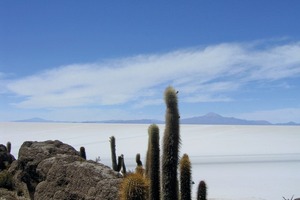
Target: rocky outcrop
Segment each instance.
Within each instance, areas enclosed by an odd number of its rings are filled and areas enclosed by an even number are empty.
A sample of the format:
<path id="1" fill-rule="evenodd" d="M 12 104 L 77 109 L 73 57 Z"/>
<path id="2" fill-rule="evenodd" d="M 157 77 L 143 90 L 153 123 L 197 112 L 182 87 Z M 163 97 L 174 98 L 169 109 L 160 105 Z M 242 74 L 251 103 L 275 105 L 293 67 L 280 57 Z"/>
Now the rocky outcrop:
<path id="1" fill-rule="evenodd" d="M 33 199 L 37 200 L 52 199 L 71 199 L 75 200 L 80 199 L 84 200 L 101 199 L 118 199 L 118 189 L 121 179 L 120 175 L 108 167 L 93 161 L 87 161 L 80 157 L 79 152 L 69 145 L 68 145 L 56 140 L 57 141 L 33 142 L 24 142 L 19 151 L 19 158 L 12 163 L 8 171 L 12 176 L 13 188 L 12 190 L 0 189 L 1 198 L 5 196 L 7 197 L 3 199 Z"/>
<path id="2" fill-rule="evenodd" d="M 118 194 L 118 187 L 120 180 L 117 173 L 111 170 L 110 168 L 92 161 L 86 161 L 82 158 L 68 155 L 58 155 L 58 156 L 47 159 L 43 161 L 38 165 L 37 169 L 38 173 L 46 179 L 38 184 L 34 197 L 35 200 L 54 199 L 59 200 L 63 199 L 102 200 L 102 199 L 113 200 L 118 199 L 116 195 Z"/>

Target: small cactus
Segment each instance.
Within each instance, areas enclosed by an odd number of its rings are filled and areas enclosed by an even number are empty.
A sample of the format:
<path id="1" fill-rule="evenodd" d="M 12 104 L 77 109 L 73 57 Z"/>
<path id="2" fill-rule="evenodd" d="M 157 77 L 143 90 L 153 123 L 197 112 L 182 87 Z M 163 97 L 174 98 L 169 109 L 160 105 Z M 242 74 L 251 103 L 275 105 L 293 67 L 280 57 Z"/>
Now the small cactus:
<path id="1" fill-rule="evenodd" d="M 118 168 L 116 154 L 116 150 L 115 137 L 113 136 L 110 137 L 111 154 L 112 163 L 112 167 L 114 171 L 119 171 Z"/>
<path id="2" fill-rule="evenodd" d="M 118 159 L 117 170 L 114 170 L 119 172 L 121 169 L 122 168 L 124 159 L 123 160 L 123 155 L 119 155 L 121 156 L 118 156 Z"/>
<path id="3" fill-rule="evenodd" d="M 6 146 L 8 154 L 9 153 L 11 153 L 11 142 L 8 141 Z"/>
<path id="4" fill-rule="evenodd" d="M 191 177 L 191 163 L 189 158 L 187 154 L 184 154 L 180 161 L 180 180 L 181 200 L 191 200 L 191 182 L 192 184 Z"/>
<path id="5" fill-rule="evenodd" d="M 121 184 L 120 195 L 120 199 L 123 200 L 148 200 L 149 184 L 148 180 L 141 174 L 139 173 L 134 173 L 127 176 L 126 176 Z"/>
<path id="6" fill-rule="evenodd" d="M 136 160 L 137 166 L 142 166 L 143 165 L 140 157 L 140 156 L 139 152 L 137 155 L 136 153 Z"/>
<path id="7" fill-rule="evenodd" d="M 207 200 L 207 187 L 205 182 L 204 181 L 200 181 L 199 185 L 198 186 L 197 196 L 197 200 Z"/>
<path id="8" fill-rule="evenodd" d="M 80 156 L 84 159 L 86 160 L 86 155 L 85 148 L 84 147 L 80 147 Z"/>

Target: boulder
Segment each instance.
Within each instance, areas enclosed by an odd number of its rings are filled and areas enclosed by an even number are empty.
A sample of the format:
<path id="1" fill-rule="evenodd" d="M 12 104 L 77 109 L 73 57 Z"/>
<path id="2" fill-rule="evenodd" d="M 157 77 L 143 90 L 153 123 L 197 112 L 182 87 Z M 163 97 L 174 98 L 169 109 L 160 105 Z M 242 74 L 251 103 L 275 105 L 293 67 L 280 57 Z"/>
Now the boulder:
<path id="1" fill-rule="evenodd" d="M 11 164 L 8 172 L 12 175 L 13 183 L 13 189 L 10 191 L 1 191 L 6 193 L 8 199 L 15 197 L 15 199 L 74 199 L 72 200 L 83 199 L 89 200 L 94 199 L 117 199 L 119 183 L 122 180 L 119 175 L 108 167 L 102 164 L 91 161 L 87 161 L 80 157 L 79 152 L 69 145 L 56 140 L 57 141 L 31 142 L 24 142 L 19 150 L 19 158 Z"/>
<path id="2" fill-rule="evenodd" d="M 57 140 L 53 141 L 49 141 L 39 142 L 35 142 L 27 141 L 22 144 L 19 150 L 19 156 L 17 161 L 11 165 L 9 171 L 13 174 L 17 189 L 28 198 L 28 193 L 31 198 L 33 198 L 36 187 L 38 183 L 42 181 L 39 175 L 36 171 L 36 168 L 39 163 L 45 159 L 61 154 L 71 155 L 76 156 L 80 154 L 72 147 Z M 25 187 L 24 182 L 26 185 Z"/>
<path id="3" fill-rule="evenodd" d="M 37 171 L 45 180 L 41 182 L 37 185 L 34 197 L 35 200 L 54 199 L 52 200 L 69 199 L 96 200 L 106 199 L 107 200 L 113 200 L 118 199 L 118 190 L 121 176 L 110 168 L 102 164 L 91 161 L 87 161 L 78 156 L 63 155 L 60 155 L 47 159 L 38 164 Z"/>

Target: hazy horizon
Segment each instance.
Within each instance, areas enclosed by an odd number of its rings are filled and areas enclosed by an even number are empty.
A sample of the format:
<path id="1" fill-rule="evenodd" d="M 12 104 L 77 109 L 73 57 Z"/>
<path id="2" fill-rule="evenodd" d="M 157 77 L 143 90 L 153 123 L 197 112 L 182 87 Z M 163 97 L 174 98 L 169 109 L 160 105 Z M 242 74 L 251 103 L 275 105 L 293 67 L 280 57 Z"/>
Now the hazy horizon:
<path id="1" fill-rule="evenodd" d="M 157 119 L 151 118 L 152 119 L 141 118 L 135 117 L 137 118 L 127 119 L 120 119 L 122 118 L 116 119 L 92 120 L 74 121 L 68 121 L 52 120 L 46 119 L 39 117 L 32 117 L 34 118 L 23 119 L 19 119 L 8 121 L 1 121 L 4 122 L 56 122 L 77 123 L 97 122 L 108 123 L 128 123 L 135 124 L 136 122 L 140 122 L 146 121 L 142 124 L 155 123 L 164 123 L 164 118 Z M 257 122 L 258 124 L 251 124 L 254 125 L 267 125 L 269 124 L 259 124 L 261 122 L 266 122 L 270 123 L 269 125 L 300 125 L 300 123 L 292 121 L 287 122 L 283 122 L 273 123 L 268 121 L 264 119 L 256 119 L 258 120 L 246 119 L 239 118 L 232 116 L 225 116 L 221 114 L 213 112 L 208 112 L 207 114 L 187 117 L 182 116 L 180 120 L 184 120 L 202 117 L 205 117 L 214 115 L 223 118 L 234 118 L 238 120 L 242 120 L 250 122 Z M 212 118 L 212 121 L 207 123 L 209 125 L 209 124 L 216 125 L 223 125 L 215 121 L 214 122 Z M 187 122 L 187 124 L 197 124 L 201 125 L 201 124 L 205 125 L 206 123 L 195 123 Z M 252 125 L 250 124 L 230 124 L 228 121 L 228 125 Z M 182 124 L 186 124 L 186 121 L 185 123 Z"/>

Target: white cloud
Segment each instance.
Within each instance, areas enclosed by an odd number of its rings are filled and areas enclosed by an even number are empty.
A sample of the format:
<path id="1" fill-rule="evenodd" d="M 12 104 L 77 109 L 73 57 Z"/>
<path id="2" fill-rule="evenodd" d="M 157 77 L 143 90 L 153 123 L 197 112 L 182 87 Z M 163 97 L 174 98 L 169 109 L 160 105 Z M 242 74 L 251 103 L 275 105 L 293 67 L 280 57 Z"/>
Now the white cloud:
<path id="1" fill-rule="evenodd" d="M 200 49 L 186 49 L 162 54 L 144 55 L 113 60 L 104 63 L 78 64 L 63 66 L 27 77 L 11 81 L 7 86 L 10 92 L 22 98 L 14 105 L 24 108 L 46 108 L 69 107 L 97 105 L 113 105 L 126 103 L 132 101 L 141 101 L 137 106 L 144 106 L 158 103 L 157 99 L 161 99 L 161 89 L 172 83 L 180 92 L 183 100 L 188 102 L 219 101 L 233 101 L 228 92 L 240 89 L 245 85 L 257 81 L 269 81 L 292 77 L 298 77 L 300 73 L 300 42 L 281 45 L 276 45 L 258 49 L 251 45 L 235 43 L 210 46 Z M 144 101 L 145 97 L 149 98 L 149 101 Z"/>
<path id="2" fill-rule="evenodd" d="M 164 103 L 162 98 L 158 99 L 152 99 L 142 100 L 138 103 L 133 106 L 133 107 L 137 109 L 140 108 L 147 106 L 158 105 L 163 105 L 163 103 Z"/>

